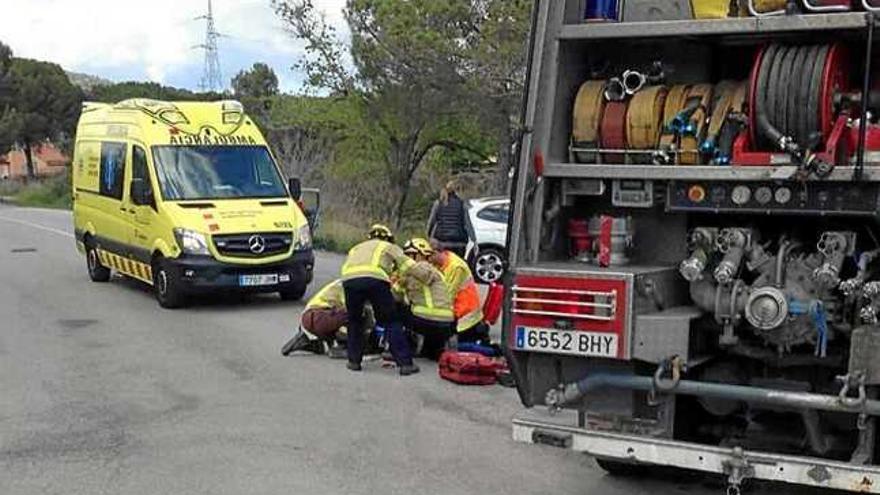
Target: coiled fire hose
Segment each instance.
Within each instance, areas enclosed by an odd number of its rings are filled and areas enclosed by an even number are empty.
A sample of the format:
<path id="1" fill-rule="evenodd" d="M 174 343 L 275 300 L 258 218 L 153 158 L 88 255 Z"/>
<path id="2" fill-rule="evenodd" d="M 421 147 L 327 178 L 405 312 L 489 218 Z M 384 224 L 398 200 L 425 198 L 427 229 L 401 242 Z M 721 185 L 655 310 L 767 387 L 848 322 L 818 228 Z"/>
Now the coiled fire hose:
<path id="1" fill-rule="evenodd" d="M 624 150 L 627 146 L 627 117 L 628 103 L 625 101 L 613 101 L 607 103 L 604 110 L 600 130 L 600 140 L 602 148 L 608 150 Z M 603 153 L 603 159 L 605 163 L 624 163 L 625 157 L 623 153 Z"/>
<path id="2" fill-rule="evenodd" d="M 834 122 L 833 107 L 834 94 L 844 88 L 848 75 L 842 45 L 788 45 L 772 44 L 762 51 L 753 70 L 750 109 L 752 140 L 759 149 L 777 149 L 786 152 L 805 174 L 814 173 L 820 177 L 828 176 L 834 166 L 817 158 L 814 152 L 818 146 L 826 142 Z"/>
<path id="3" fill-rule="evenodd" d="M 599 80 L 591 80 L 582 84 L 576 96 L 573 114 L 572 137 L 572 143 L 575 148 L 596 148 L 599 144 L 599 128 L 605 105 L 605 100 L 603 94 L 605 86 L 605 81 Z M 582 163 L 592 163 L 598 161 L 595 153 L 575 151 L 575 161 Z"/>
<path id="4" fill-rule="evenodd" d="M 663 129 L 659 140 L 658 151 L 655 155 L 654 160 L 656 164 L 670 164 L 674 162 L 676 157 L 675 153 L 678 149 L 679 144 L 678 135 L 675 128 L 674 123 L 675 118 L 684 106 L 691 85 L 676 85 L 669 90 L 667 96 L 664 106 L 663 119 Z"/>
<path id="5" fill-rule="evenodd" d="M 627 143 L 629 148 L 636 149 L 655 149 L 657 145 L 663 126 L 663 112 L 668 90 L 665 86 L 652 86 L 642 90 L 634 95 L 630 102 L 627 117 Z"/>
<path id="6" fill-rule="evenodd" d="M 705 138 L 700 146 L 700 151 L 703 156 L 708 158 L 712 164 L 725 165 L 729 164 L 732 151 L 733 140 L 745 124 L 742 119 L 744 105 L 748 86 L 745 82 L 723 81 L 715 87 L 711 116 Z"/>
<path id="7" fill-rule="evenodd" d="M 679 115 L 681 136 L 680 141 L 681 152 L 677 163 L 685 165 L 694 165 L 700 163 L 699 147 L 706 131 L 706 121 L 712 99 L 713 88 L 712 84 L 700 84 L 692 87 L 688 94 L 688 98 L 682 111 Z"/>

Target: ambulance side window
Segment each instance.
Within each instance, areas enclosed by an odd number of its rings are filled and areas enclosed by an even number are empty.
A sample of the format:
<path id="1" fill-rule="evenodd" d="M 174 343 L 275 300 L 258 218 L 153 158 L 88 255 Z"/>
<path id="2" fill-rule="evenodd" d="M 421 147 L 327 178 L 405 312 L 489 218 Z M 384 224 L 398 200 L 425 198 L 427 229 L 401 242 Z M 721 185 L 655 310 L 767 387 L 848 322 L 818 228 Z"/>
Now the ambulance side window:
<path id="1" fill-rule="evenodd" d="M 104 196 L 116 199 L 121 200 L 123 196 L 124 184 L 125 158 L 126 147 L 124 143 L 117 143 L 105 142 L 101 144 L 100 165 L 100 182 L 99 193 Z"/>
<path id="2" fill-rule="evenodd" d="M 132 151 L 132 179 L 143 179 L 148 186 L 150 183 L 148 172 L 146 152 L 139 146 L 133 146 Z"/>

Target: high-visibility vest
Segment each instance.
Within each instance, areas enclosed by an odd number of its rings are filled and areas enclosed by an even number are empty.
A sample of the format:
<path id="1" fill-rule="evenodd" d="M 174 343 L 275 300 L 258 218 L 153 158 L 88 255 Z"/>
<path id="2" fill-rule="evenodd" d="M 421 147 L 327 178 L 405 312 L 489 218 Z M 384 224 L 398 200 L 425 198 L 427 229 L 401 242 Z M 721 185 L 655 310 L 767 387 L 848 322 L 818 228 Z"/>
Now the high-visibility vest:
<path id="1" fill-rule="evenodd" d="M 326 285 L 307 302 L 306 309 L 346 309 L 344 290 L 341 280 L 337 279 Z"/>
<path id="2" fill-rule="evenodd" d="M 479 293 L 478 289 L 472 275 L 470 268 L 466 262 L 456 254 L 445 250 L 442 271 L 444 279 L 450 291 L 450 295 L 453 300 L 453 308 L 456 321 L 457 332 L 463 332 L 478 324 L 483 320 L 483 316 Z"/>
<path id="3" fill-rule="evenodd" d="M 427 320 L 436 322 L 451 323 L 454 319 L 451 299 L 445 282 L 441 273 L 429 263 L 423 261 L 417 263 L 407 274 L 398 280 L 397 284 L 405 295 L 414 315 Z"/>
<path id="4" fill-rule="evenodd" d="M 375 239 L 363 242 L 353 247 L 349 252 L 341 272 L 343 281 L 355 278 L 366 277 L 374 278 L 389 282 L 392 276 L 404 275 L 415 263 L 403 251 L 398 245 Z"/>

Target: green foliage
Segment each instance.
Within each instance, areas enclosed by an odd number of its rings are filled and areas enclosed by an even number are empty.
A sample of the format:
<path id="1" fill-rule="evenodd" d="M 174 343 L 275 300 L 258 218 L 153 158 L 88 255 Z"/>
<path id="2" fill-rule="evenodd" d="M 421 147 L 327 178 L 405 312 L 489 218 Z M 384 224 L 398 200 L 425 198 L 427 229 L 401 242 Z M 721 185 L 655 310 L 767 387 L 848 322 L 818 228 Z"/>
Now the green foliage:
<path id="1" fill-rule="evenodd" d="M 264 63 L 255 63 L 250 70 L 242 70 L 232 79 L 231 84 L 235 95 L 240 98 L 243 97 L 264 98 L 276 95 L 279 91 L 279 82 L 276 74 L 269 66 Z"/>
<path id="2" fill-rule="evenodd" d="M 34 176 L 33 170 L 31 148 L 34 144 L 46 140 L 66 142 L 74 132 L 82 101 L 82 92 L 69 81 L 65 72 L 56 64 L 26 59 L 12 58 L 4 78 L 4 97 L 6 103 L 0 116 L 0 133 L 6 136 L 5 143 L 13 142 L 23 144 L 28 162 L 28 174 Z"/>
<path id="3" fill-rule="evenodd" d="M 160 85 L 154 82 L 133 82 L 94 86 L 87 96 L 87 100 L 108 103 L 116 103 L 127 99 L 138 98 L 144 98 L 168 101 L 208 101 L 224 99 L 226 97 L 219 93 L 197 93 L 182 89 Z"/>
<path id="4" fill-rule="evenodd" d="M 71 181 L 69 173 L 65 173 L 57 176 L 36 181 L 31 181 L 26 184 L 14 195 L 12 199 L 14 203 L 20 206 L 38 207 L 64 209 L 70 209 L 72 205 L 70 193 L 71 189 Z"/>
<path id="5" fill-rule="evenodd" d="M 379 199 L 390 212 L 398 226 L 402 224 L 415 176 L 424 166 L 452 170 L 503 160 L 502 167 L 508 166 L 521 86 L 517 77 L 523 74 L 530 2 L 520 0 L 348 0 L 345 13 L 351 35 L 348 47 L 342 43 L 316 10 L 311 0 L 274 0 L 276 10 L 292 32 L 306 43 L 306 55 L 299 65 L 307 74 L 309 83 L 347 102 L 348 118 L 334 129 L 338 139 L 337 167 L 345 171 L 370 170 L 372 176 L 386 180 L 387 193 Z M 354 71 L 341 62 L 346 51 L 351 55 Z M 318 116 L 327 125 L 327 116 Z"/>

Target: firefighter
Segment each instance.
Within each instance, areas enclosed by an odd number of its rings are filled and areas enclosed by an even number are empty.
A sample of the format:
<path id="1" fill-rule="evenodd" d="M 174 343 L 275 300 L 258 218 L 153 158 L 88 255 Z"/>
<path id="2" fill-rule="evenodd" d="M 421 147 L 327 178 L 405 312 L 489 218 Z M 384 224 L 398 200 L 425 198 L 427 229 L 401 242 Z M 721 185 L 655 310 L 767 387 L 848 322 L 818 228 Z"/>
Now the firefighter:
<path id="1" fill-rule="evenodd" d="M 407 329 L 424 337 L 423 355 L 432 359 L 437 359 L 444 349 L 447 341 L 454 334 L 455 322 L 449 290 L 442 275 L 428 260 L 435 253 L 428 240 L 416 238 L 409 241 L 404 245 L 404 252 L 416 262 L 417 270 L 412 270 L 397 283 L 405 297 L 407 304 L 402 306 L 403 320 Z"/>
<path id="2" fill-rule="evenodd" d="M 348 356 L 348 370 L 361 371 L 364 348 L 363 330 L 364 326 L 363 310 L 367 301 L 371 305 L 378 325 L 385 329 L 385 333 L 392 355 L 398 366 L 400 375 L 405 376 L 420 372 L 418 366 L 413 363 L 412 354 L 409 344 L 403 332 L 401 320 L 395 309 L 395 302 L 391 290 L 391 278 L 402 278 L 415 268 L 415 262 L 406 255 L 400 247 L 394 244 L 394 237 L 390 229 L 384 225 L 376 224 L 369 229 L 367 240 L 355 246 L 350 250 L 342 268 L 342 278 L 349 323 L 347 344 Z"/>
<path id="3" fill-rule="evenodd" d="M 338 343 L 345 341 L 348 319 L 342 281 L 337 279 L 326 285 L 309 300 L 301 317 L 298 333 L 282 347 L 282 355 L 287 356 L 292 353 L 301 350 L 323 355 L 325 342 L 330 344 L 330 357 L 338 357 Z"/>
<path id="4" fill-rule="evenodd" d="M 434 251 L 429 260 L 443 275 L 453 301 L 453 309 L 456 320 L 456 338 L 459 343 L 475 343 L 488 345 L 490 342 L 488 325 L 484 321 L 478 287 L 475 282 L 470 268 L 464 260 L 453 252 L 442 248 L 443 243 L 432 238 L 431 245 Z"/>

